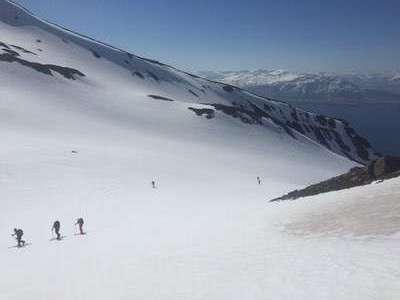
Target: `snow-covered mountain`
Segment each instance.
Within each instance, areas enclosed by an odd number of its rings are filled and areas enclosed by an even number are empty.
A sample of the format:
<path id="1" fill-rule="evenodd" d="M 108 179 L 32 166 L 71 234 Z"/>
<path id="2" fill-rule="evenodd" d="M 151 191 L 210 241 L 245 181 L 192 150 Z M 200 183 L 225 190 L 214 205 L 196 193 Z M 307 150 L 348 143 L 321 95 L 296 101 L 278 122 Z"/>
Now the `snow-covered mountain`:
<path id="1" fill-rule="evenodd" d="M 209 81 L 181 71 L 153 60 L 138 57 L 122 50 L 111 47 L 48 23 L 39 21 L 30 14 L 23 10 L 3 1 L 2 19 L 5 24 L 2 34 L 0 59 L 5 80 L 21 83 L 20 73 L 32 75 L 36 80 L 48 82 L 52 85 L 56 82 L 64 82 L 59 88 L 70 94 L 83 90 L 92 96 L 88 100 L 101 90 L 102 94 L 91 105 L 96 106 L 96 112 L 103 110 L 109 114 L 113 111 L 121 117 L 139 121 L 131 114 L 138 114 L 139 108 L 132 112 L 133 99 L 137 99 L 136 108 L 144 102 L 164 106 L 169 103 L 168 108 L 173 110 L 177 108 L 186 110 L 186 114 L 196 115 L 204 123 L 221 123 L 221 119 L 236 118 L 243 123 L 258 127 L 263 127 L 266 133 L 273 131 L 279 135 L 298 140 L 309 138 L 322 145 L 331 151 L 359 162 L 367 162 L 375 156 L 368 141 L 358 135 L 346 122 L 302 111 L 286 103 L 268 100 L 232 86 Z M 43 99 L 43 93 L 52 93 L 55 88 L 33 86 L 29 91 L 31 99 L 35 93 Z M 111 104 L 105 97 L 107 92 L 116 100 L 119 96 L 125 101 L 115 101 Z M 34 26 L 27 38 L 26 26 Z M 140 126 L 144 126 L 145 122 L 140 122 Z M 31 113 L 28 109 L 25 113 Z M 143 111 L 141 118 L 145 116 Z"/>
<path id="2" fill-rule="evenodd" d="M 297 107 L 317 113 L 349 121 L 355 129 L 368 139 L 378 151 L 385 154 L 400 155 L 400 141 L 394 138 L 400 130 L 399 116 L 400 112 L 400 75 L 392 74 L 378 74 L 362 75 L 356 74 L 344 75 L 321 73 L 317 74 L 303 73 L 296 73 L 283 70 L 268 71 L 263 69 L 256 71 L 218 72 L 199 72 L 202 76 L 244 88 L 262 96 L 284 100 Z"/>
<path id="3" fill-rule="evenodd" d="M 304 73 L 292 72 L 285 70 L 257 70 L 255 71 L 224 71 L 220 72 L 208 71 L 200 71 L 199 75 L 212 79 L 248 89 L 258 94 L 287 101 L 302 101 L 319 102 L 323 101 L 339 103 L 340 102 L 347 104 L 352 103 L 369 103 L 400 102 L 400 74 L 371 74 L 367 75 L 359 74 L 348 74 L 344 75 L 329 73 Z"/>
<path id="4" fill-rule="evenodd" d="M 283 102 L 269 100 L 233 86 L 200 78 L 155 61 L 142 58 L 41 20 L 11 1 L 0 0 L 0 135 L 3 141 L 0 150 L 0 176 L 1 198 L 0 223 L 0 299 L 18 300 L 69 299 L 219 299 L 386 299 L 399 295 L 396 258 L 399 254 L 396 222 L 390 230 L 357 232 L 357 240 L 350 238 L 353 233 L 348 227 L 334 241 L 329 235 L 320 239 L 300 238 L 285 229 L 283 221 L 298 220 L 323 204 L 322 198 L 315 207 L 306 203 L 295 207 L 268 205 L 265 200 L 331 177 L 376 157 L 375 151 L 347 122 L 310 113 Z M 18 250 L 9 235 L 14 227 L 23 228 L 28 246 Z M 61 221 L 62 241 L 51 241 L 51 224 L 57 219 Z M 82 216 L 85 220 L 86 236 L 76 235 L 75 219 Z M 352 198 L 351 204 L 363 208 L 373 217 L 374 208 Z M 381 205 L 381 211 L 395 212 L 393 200 Z M 393 195 L 398 193 L 395 180 L 389 186 Z M 345 195 L 334 201 L 347 202 Z M 262 185 L 257 183 L 256 176 L 261 177 Z"/>

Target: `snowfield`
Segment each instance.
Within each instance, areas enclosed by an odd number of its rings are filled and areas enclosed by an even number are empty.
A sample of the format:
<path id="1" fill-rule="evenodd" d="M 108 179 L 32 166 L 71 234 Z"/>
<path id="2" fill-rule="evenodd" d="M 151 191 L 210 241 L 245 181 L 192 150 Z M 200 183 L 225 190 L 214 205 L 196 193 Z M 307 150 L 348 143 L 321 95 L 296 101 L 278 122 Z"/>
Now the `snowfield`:
<path id="1" fill-rule="evenodd" d="M 304 174 L 291 174 L 299 183 L 273 176 L 273 170 L 268 172 L 270 162 L 257 166 L 262 159 L 225 154 L 216 148 L 211 156 L 209 150 L 166 141 L 148 141 L 134 136 L 142 150 L 138 151 L 133 141 L 128 143 L 110 146 L 99 141 L 71 140 L 46 137 L 42 139 L 17 134 L 7 138 L 1 153 L 2 175 L 0 179 L 3 197 L 0 224 L 0 262 L 3 272 L 0 283 L 0 294 L 2 299 L 171 299 L 311 299 L 395 299 L 400 295 L 399 276 L 399 199 L 400 187 L 398 179 L 379 184 L 298 201 L 270 204 L 264 200 L 267 195 L 272 197 L 299 184 Z M 23 249 L 9 249 L 14 243 L 8 236 L 15 224 L 25 229 L 25 239 L 33 244 Z M 55 218 L 61 219 L 64 240 L 50 242 L 50 227 Z M 74 219 L 84 215 L 88 236 L 75 236 Z M 253 175 L 258 171 L 264 179 L 263 185 L 258 186 Z M 150 181 L 155 176 L 159 187 L 155 190 L 150 188 Z M 72 155 L 71 145 L 80 152 Z"/>
<path id="2" fill-rule="evenodd" d="M 0 0 L 0 133 L 2 140 L 0 151 L 0 186 L 1 190 L 0 231 L 0 299 L 15 300 L 58 299 L 62 300 L 199 299 L 217 300 L 258 299 L 396 299 L 400 296 L 399 183 L 397 179 L 361 188 L 298 201 L 270 204 L 268 200 L 287 192 L 341 173 L 376 156 L 372 148 L 343 121 L 322 118 L 279 102 L 270 101 L 239 89 L 192 76 L 176 69 L 132 55 L 41 21 L 11 2 Z M 13 227 L 23 228 L 28 246 L 17 249 L 11 235 Z M 56 219 L 61 220 L 62 241 L 52 241 L 51 226 Z M 85 219 L 85 236 L 78 235 L 74 222 L 79 216 Z M 316 131 L 301 133 L 306 123 Z M 156 180 L 157 188 L 152 190 L 151 180 Z M 256 176 L 261 176 L 262 184 L 257 185 Z"/>

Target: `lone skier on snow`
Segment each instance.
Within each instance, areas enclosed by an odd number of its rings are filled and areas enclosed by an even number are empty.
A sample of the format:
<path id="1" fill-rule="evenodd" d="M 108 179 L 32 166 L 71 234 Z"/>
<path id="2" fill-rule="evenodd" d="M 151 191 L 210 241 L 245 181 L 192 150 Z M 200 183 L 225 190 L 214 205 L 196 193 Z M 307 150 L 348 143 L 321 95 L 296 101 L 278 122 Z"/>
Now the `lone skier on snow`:
<path id="1" fill-rule="evenodd" d="M 14 228 L 14 234 L 11 235 L 14 236 L 15 236 L 18 244 L 17 246 L 19 247 L 23 247 L 25 245 L 25 241 L 23 240 L 22 239 L 23 234 L 24 234 L 22 229 L 20 229 Z"/>
<path id="2" fill-rule="evenodd" d="M 156 189 L 156 183 L 154 179 L 152 182 L 152 188 L 155 189 Z"/>
<path id="3" fill-rule="evenodd" d="M 260 186 L 261 184 L 261 179 L 258 175 L 257 177 L 257 181 Z"/>
<path id="4" fill-rule="evenodd" d="M 83 230 L 83 226 L 84 222 L 83 218 L 78 218 L 75 224 L 76 225 L 80 226 L 79 227 L 79 230 L 81 235 L 85 234 Z"/>
<path id="5" fill-rule="evenodd" d="M 58 221 L 56 221 L 53 223 L 52 232 L 54 231 L 55 232 L 57 236 L 56 238 L 57 240 L 61 240 L 60 228 L 61 226 L 60 221 L 56 220 Z"/>

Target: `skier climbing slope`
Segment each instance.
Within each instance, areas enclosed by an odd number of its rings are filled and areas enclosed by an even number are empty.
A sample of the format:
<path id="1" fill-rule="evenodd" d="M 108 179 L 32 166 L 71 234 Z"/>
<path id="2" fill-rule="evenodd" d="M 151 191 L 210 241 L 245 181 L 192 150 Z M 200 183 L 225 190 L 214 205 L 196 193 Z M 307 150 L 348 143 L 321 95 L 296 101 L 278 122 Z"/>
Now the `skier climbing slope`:
<path id="1" fill-rule="evenodd" d="M 58 220 L 54 222 L 52 228 L 52 232 L 54 231 L 56 235 L 56 239 L 59 240 L 61 240 L 60 227 L 61 227 L 60 220 L 59 222 Z"/>
<path id="2" fill-rule="evenodd" d="M 79 231 L 80 234 L 83 235 L 86 233 L 83 230 L 84 221 L 83 218 L 78 218 L 75 224 L 76 225 L 78 225 Z"/>
<path id="3" fill-rule="evenodd" d="M 15 237 L 17 241 L 17 245 L 18 247 L 22 247 L 24 246 L 26 242 L 23 239 L 22 241 L 22 237 L 24 233 L 22 229 L 20 229 L 14 228 L 14 233 L 11 235 Z"/>

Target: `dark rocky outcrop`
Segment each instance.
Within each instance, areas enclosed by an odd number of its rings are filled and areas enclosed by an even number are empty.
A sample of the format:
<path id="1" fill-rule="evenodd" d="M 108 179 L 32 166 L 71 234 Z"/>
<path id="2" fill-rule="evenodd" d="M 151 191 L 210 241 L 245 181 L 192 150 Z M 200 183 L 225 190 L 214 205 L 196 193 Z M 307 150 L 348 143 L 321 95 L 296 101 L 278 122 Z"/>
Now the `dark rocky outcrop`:
<path id="1" fill-rule="evenodd" d="M 235 104 L 237 103 L 231 103 L 234 105 L 232 106 L 222 104 L 204 103 L 202 104 L 208 105 L 214 107 L 216 111 L 219 111 L 234 118 L 238 118 L 241 121 L 246 124 L 263 125 L 263 118 L 270 120 L 280 127 L 285 130 L 288 135 L 295 139 L 297 139 L 291 127 L 271 115 L 267 112 L 260 108 L 256 105 L 249 101 L 248 102 L 248 106 L 240 105 Z"/>
<path id="2" fill-rule="evenodd" d="M 223 85 L 223 89 L 227 92 L 232 93 L 234 91 L 234 87 L 229 85 L 225 85 L 224 87 Z"/>
<path id="3" fill-rule="evenodd" d="M 37 54 L 22 47 L 15 45 L 11 45 L 13 44 L 9 45 L 15 49 L 22 51 L 24 53 L 28 54 L 37 55 Z"/>
<path id="4" fill-rule="evenodd" d="M 265 110 L 269 112 L 271 112 L 276 109 L 272 106 L 267 104 L 265 104 L 263 105 L 264 109 Z"/>
<path id="5" fill-rule="evenodd" d="M 352 141 L 352 144 L 355 146 L 358 156 L 364 160 L 369 160 L 369 154 L 368 149 L 372 149 L 370 144 L 367 140 L 356 133 L 354 129 L 346 125 L 345 130 L 347 134 Z"/>
<path id="6" fill-rule="evenodd" d="M 370 172 L 374 178 L 380 178 L 383 176 L 396 172 L 400 170 L 400 157 L 388 156 L 386 156 L 373 162 L 369 165 L 369 168 Z"/>
<path id="7" fill-rule="evenodd" d="M 252 105 L 253 109 L 263 111 L 264 116 L 273 120 L 277 124 L 284 128 L 292 137 L 296 137 L 287 130 L 295 131 L 317 142 L 326 148 L 334 152 L 342 155 L 354 161 L 364 164 L 368 164 L 372 160 L 382 156 L 375 152 L 369 142 L 358 134 L 349 124 L 341 120 L 332 118 L 322 115 L 316 115 L 297 109 L 290 105 L 285 104 L 277 109 L 277 113 L 269 106 L 264 103 L 263 107 L 257 107 Z"/>
<path id="8" fill-rule="evenodd" d="M 10 48 L 8 45 L 0 41 L 0 47 L 8 49 Z"/>
<path id="9" fill-rule="evenodd" d="M 5 51 L 4 52 L 8 53 L 13 56 L 17 57 L 21 55 L 17 52 L 13 50 L 6 48 L 1 50 Z"/>
<path id="10" fill-rule="evenodd" d="M 329 192 L 352 188 L 358 186 L 366 185 L 378 180 L 384 180 L 400 176 L 400 157 L 385 156 L 372 162 L 367 166 L 363 167 L 354 167 L 347 173 L 313 185 L 301 190 L 295 190 L 281 197 L 271 200 L 272 201 L 295 200 L 299 198 L 307 197 Z"/>
<path id="11" fill-rule="evenodd" d="M 314 134 L 318 142 L 324 146 L 329 149 L 331 149 L 330 145 L 327 141 L 322 133 L 321 129 L 319 127 L 315 127 L 314 130 Z"/>
<path id="12" fill-rule="evenodd" d="M 243 123 L 250 124 L 262 124 L 260 119 L 259 116 L 252 111 L 246 109 L 242 106 L 237 107 L 233 106 L 226 105 L 220 104 L 208 104 L 208 105 L 212 106 L 216 109 L 214 110 L 220 111 L 234 118 L 239 118 Z"/>
<path id="13" fill-rule="evenodd" d="M 166 101 L 170 102 L 174 102 L 175 100 L 165 97 L 157 95 L 148 95 L 148 97 L 153 98 L 151 99 Z"/>
<path id="14" fill-rule="evenodd" d="M 203 108 L 199 108 L 189 107 L 188 109 L 193 111 L 195 112 L 197 116 L 201 116 L 205 115 L 207 119 L 211 119 L 214 118 L 215 114 L 215 111 L 213 109 Z"/>
<path id="15" fill-rule="evenodd" d="M 0 41 L 0 47 L 4 48 L 1 50 L 6 51 L 6 50 L 10 51 L 14 51 L 10 49 L 13 48 L 27 54 L 37 55 L 37 54 L 24 48 L 20 46 L 14 45 L 13 44 L 7 45 L 7 44 Z M 19 57 L 19 54 L 18 55 Z"/>
<path id="16" fill-rule="evenodd" d="M 336 143 L 339 145 L 342 150 L 343 153 L 347 153 L 351 151 L 351 148 L 343 142 L 343 139 L 342 139 L 340 134 L 333 130 L 332 132 L 334 135 Z"/>
<path id="17" fill-rule="evenodd" d="M 192 90 L 190 88 L 188 91 L 193 95 L 196 97 L 199 97 L 199 95 Z"/>
<path id="18" fill-rule="evenodd" d="M 143 74 L 137 71 L 133 72 L 132 71 L 132 76 L 136 76 L 142 79 L 144 79 L 145 78 Z"/>
<path id="19" fill-rule="evenodd" d="M 149 71 L 150 72 L 147 72 L 150 77 L 154 79 L 154 80 L 158 82 L 159 81 L 160 81 L 159 77 L 155 74 L 154 73 Z"/>
<path id="20" fill-rule="evenodd" d="M 166 66 L 166 65 L 156 60 L 151 59 L 138 56 L 135 56 L 138 58 L 153 64 L 160 66 Z"/>
<path id="21" fill-rule="evenodd" d="M 99 58 L 97 59 L 101 58 L 100 54 L 96 51 L 92 49 L 90 49 L 90 50 L 94 57 Z"/>
<path id="22" fill-rule="evenodd" d="M 38 72 L 48 75 L 53 76 L 52 72 L 56 72 L 68 79 L 76 80 L 76 76 L 84 77 L 86 75 L 78 70 L 72 68 L 59 66 L 50 64 L 43 64 L 35 62 L 32 62 L 19 58 L 19 54 L 16 55 L 11 53 L 4 53 L 0 55 L 0 62 L 6 62 L 10 63 L 15 62 L 32 69 Z"/>
<path id="23" fill-rule="evenodd" d="M 322 126 L 326 126 L 328 122 L 326 117 L 321 115 L 316 115 L 315 118 L 315 120 L 321 124 Z"/>
<path id="24" fill-rule="evenodd" d="M 328 120 L 328 124 L 330 128 L 335 129 L 336 127 L 336 123 L 334 119 L 330 118 Z"/>

